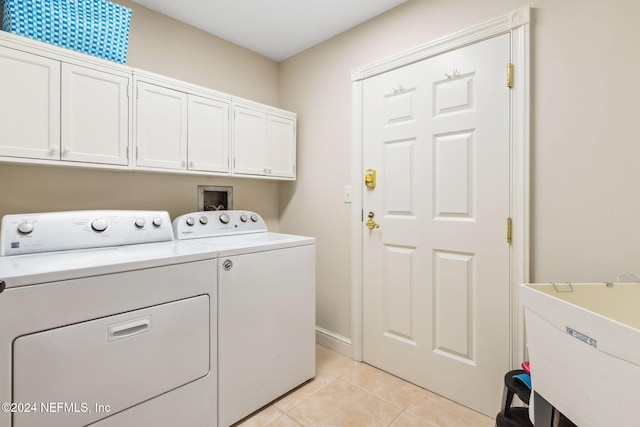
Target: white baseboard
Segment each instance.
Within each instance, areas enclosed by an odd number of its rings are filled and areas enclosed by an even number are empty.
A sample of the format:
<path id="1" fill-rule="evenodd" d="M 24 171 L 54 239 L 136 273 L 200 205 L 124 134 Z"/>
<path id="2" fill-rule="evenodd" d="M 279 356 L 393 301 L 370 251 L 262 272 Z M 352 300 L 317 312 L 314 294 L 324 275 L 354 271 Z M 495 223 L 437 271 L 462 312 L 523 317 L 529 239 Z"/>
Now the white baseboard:
<path id="1" fill-rule="evenodd" d="M 316 343 L 339 353 L 352 359 L 353 359 L 353 352 L 351 339 L 348 338 L 318 326 L 316 326 Z"/>

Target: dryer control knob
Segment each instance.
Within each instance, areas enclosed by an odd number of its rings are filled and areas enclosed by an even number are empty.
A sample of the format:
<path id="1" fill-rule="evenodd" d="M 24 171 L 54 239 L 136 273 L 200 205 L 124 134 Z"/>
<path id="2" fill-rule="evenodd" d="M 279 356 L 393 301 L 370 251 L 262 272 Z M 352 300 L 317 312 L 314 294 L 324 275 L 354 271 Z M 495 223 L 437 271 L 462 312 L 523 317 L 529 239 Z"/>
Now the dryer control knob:
<path id="1" fill-rule="evenodd" d="M 135 227 L 138 228 L 143 228 L 146 224 L 146 220 L 143 218 L 137 218 L 135 221 Z"/>
<path id="2" fill-rule="evenodd" d="M 152 222 L 154 226 L 158 227 L 162 225 L 163 221 L 161 217 L 154 217 Z"/>
<path id="3" fill-rule="evenodd" d="M 185 221 L 188 226 L 193 226 L 195 223 L 195 219 L 192 217 L 187 217 Z"/>
<path id="4" fill-rule="evenodd" d="M 240 217 L 240 220 L 243 222 L 247 222 L 248 220 L 248 216 L 246 214 L 242 214 Z"/>
<path id="5" fill-rule="evenodd" d="M 219 218 L 220 222 L 222 222 L 224 224 L 228 224 L 230 220 L 230 218 L 228 214 L 221 214 Z"/>
<path id="6" fill-rule="evenodd" d="M 28 234 L 32 232 L 34 228 L 33 224 L 25 221 L 26 222 L 21 222 L 18 226 L 18 231 L 22 234 Z"/>
<path id="7" fill-rule="evenodd" d="M 258 216 L 254 214 L 252 214 L 251 217 L 251 221 L 253 222 L 257 222 L 258 220 Z"/>
<path id="8" fill-rule="evenodd" d="M 199 222 L 204 225 L 208 223 L 208 217 L 204 216 L 202 216 L 199 218 Z"/>
<path id="9" fill-rule="evenodd" d="M 91 226 L 94 231 L 99 232 L 103 232 L 108 228 L 109 224 L 109 222 L 104 218 L 96 218 L 91 222 Z"/>

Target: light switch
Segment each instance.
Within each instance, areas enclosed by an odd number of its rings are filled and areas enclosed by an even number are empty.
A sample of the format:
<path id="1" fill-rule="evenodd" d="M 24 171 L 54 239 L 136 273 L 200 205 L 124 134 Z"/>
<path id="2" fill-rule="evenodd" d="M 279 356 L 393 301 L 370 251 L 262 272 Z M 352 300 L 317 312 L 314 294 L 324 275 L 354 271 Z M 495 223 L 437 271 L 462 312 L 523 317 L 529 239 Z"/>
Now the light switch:
<path id="1" fill-rule="evenodd" d="M 343 197 L 344 203 L 352 203 L 352 187 L 350 186 L 345 186 L 344 188 L 344 192 Z"/>

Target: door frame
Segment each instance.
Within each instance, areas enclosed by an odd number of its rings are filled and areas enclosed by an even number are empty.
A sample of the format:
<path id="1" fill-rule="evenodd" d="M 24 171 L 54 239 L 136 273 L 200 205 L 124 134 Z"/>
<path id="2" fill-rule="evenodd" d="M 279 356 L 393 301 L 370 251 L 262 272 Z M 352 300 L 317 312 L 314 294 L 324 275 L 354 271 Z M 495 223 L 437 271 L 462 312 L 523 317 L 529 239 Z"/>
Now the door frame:
<path id="1" fill-rule="evenodd" d="M 530 8 L 526 6 L 486 22 L 452 34 L 382 60 L 352 70 L 352 143 L 351 148 L 352 162 L 351 179 L 353 200 L 351 210 L 351 267 L 352 313 L 351 348 L 353 358 L 360 362 L 363 358 L 363 204 L 363 126 L 363 85 L 365 79 L 433 56 L 503 34 L 511 34 L 511 62 L 513 66 L 513 85 L 510 92 L 510 214 L 513 224 L 510 263 L 510 293 L 511 309 L 510 363 L 513 367 L 525 358 L 523 309 L 518 296 L 518 284 L 529 282 L 529 196 L 530 192 L 529 169 L 529 117 L 530 113 L 529 96 L 530 38 L 529 34 Z"/>

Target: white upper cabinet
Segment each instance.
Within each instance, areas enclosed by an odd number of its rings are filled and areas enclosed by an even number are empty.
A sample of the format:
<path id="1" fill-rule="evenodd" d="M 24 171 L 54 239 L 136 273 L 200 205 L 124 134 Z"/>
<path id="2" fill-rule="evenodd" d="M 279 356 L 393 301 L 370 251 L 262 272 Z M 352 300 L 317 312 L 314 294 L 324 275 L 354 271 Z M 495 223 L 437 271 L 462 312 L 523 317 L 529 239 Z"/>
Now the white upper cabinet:
<path id="1" fill-rule="evenodd" d="M 58 160 L 60 156 L 60 62 L 58 61 L 0 46 L 0 69 L 2 73 L 0 80 L 0 156 Z"/>
<path id="2" fill-rule="evenodd" d="M 295 119 L 267 114 L 267 139 L 268 143 L 267 156 L 267 161 L 268 175 L 291 178 L 295 178 L 296 142 L 296 123 Z"/>
<path id="3" fill-rule="evenodd" d="M 136 148 L 137 154 L 136 165 L 150 167 L 168 169 L 186 169 L 187 163 L 187 118 L 188 106 L 186 93 L 138 80 L 136 91 Z"/>
<path id="4" fill-rule="evenodd" d="M 108 73 L 74 65 L 62 63 L 62 126 L 61 159 L 69 161 L 121 165 L 128 165 L 129 129 L 129 88 L 130 76 Z"/>
<path id="5" fill-rule="evenodd" d="M 225 173 L 229 173 L 229 146 L 230 142 L 229 133 L 229 102 L 217 100 L 200 96 L 189 95 L 188 100 L 188 169 L 192 170 Z"/>
<path id="6" fill-rule="evenodd" d="M 192 84 L 0 31 L 0 162 L 31 163 L 130 170 L 139 170 L 291 180 L 296 177 L 296 114 Z"/>
<path id="7" fill-rule="evenodd" d="M 229 174 L 229 101 L 212 96 L 208 97 L 188 93 L 190 88 L 176 86 L 170 82 L 164 83 L 137 80 L 136 85 L 136 149 L 137 153 L 136 166 L 224 174 Z"/>
<path id="8" fill-rule="evenodd" d="M 99 66 L 89 68 L 71 64 L 26 51 L 0 46 L 0 69 L 2 73 L 0 84 L 0 156 L 41 161 L 64 161 L 123 166 L 128 165 L 127 149 L 129 145 L 130 125 L 130 102 L 128 91 L 131 73 L 112 71 L 106 72 Z"/>
<path id="9" fill-rule="evenodd" d="M 233 146 L 234 154 L 234 163 L 233 170 L 234 174 L 261 175 L 266 175 L 266 113 L 236 105 L 234 107 L 234 142 Z"/>
<path id="10" fill-rule="evenodd" d="M 285 179 L 295 179 L 296 135 L 296 124 L 295 115 L 291 113 L 287 116 L 274 114 L 269 106 L 262 109 L 256 105 L 247 106 L 234 104 L 233 147 L 234 158 L 233 175 L 246 175 Z"/>

